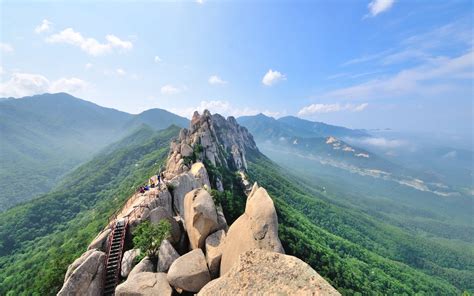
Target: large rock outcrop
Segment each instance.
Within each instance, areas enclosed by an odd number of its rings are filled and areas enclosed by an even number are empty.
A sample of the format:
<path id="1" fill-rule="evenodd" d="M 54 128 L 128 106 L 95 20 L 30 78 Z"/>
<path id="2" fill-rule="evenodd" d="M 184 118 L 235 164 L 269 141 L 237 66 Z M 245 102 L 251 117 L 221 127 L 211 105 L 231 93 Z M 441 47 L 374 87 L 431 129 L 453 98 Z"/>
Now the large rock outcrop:
<path id="1" fill-rule="evenodd" d="M 124 253 L 121 263 L 121 276 L 125 278 L 126 277 L 128 276 L 132 269 L 134 265 L 134 263 L 136 259 L 140 254 L 140 250 L 138 249 L 132 249 L 125 252 Z"/>
<path id="2" fill-rule="evenodd" d="M 149 257 L 147 256 L 146 256 L 136 265 L 133 268 L 130 272 L 128 276 L 130 278 L 140 273 L 147 272 L 153 272 L 155 271 L 155 267 L 153 263 Z"/>
<path id="3" fill-rule="evenodd" d="M 222 254 L 222 245 L 226 234 L 224 230 L 220 230 L 215 232 L 207 237 L 205 241 L 206 259 L 210 273 L 212 278 L 215 278 L 219 276 L 220 266 Z"/>
<path id="4" fill-rule="evenodd" d="M 84 295 L 91 296 L 102 295 L 102 291 L 105 269 L 105 253 L 97 250 L 89 250 L 83 254 L 80 258 L 76 259 L 68 268 L 65 278 L 65 281 L 62 288 L 57 295 L 62 296 Z"/>
<path id="5" fill-rule="evenodd" d="M 202 288 L 198 295 L 203 296 L 226 295 L 341 295 L 332 286 L 306 263 L 295 257 L 277 253 L 256 249 L 245 252 L 240 256 L 238 261 L 224 276 L 212 281 Z"/>
<path id="6" fill-rule="evenodd" d="M 168 210 L 163 207 L 159 206 L 151 211 L 149 215 L 149 219 L 152 224 L 159 224 L 161 220 L 165 220 L 169 222 L 171 228 L 170 232 L 170 236 L 169 239 L 171 243 L 175 244 L 179 242 L 181 235 L 181 228 L 179 224 L 173 217 L 169 212 Z"/>
<path id="7" fill-rule="evenodd" d="M 212 198 L 206 190 L 202 189 L 195 189 L 187 194 L 184 201 L 185 225 L 188 235 L 190 243 L 192 249 L 203 248 L 206 237 L 218 228 L 218 220 L 216 208 Z"/>
<path id="8" fill-rule="evenodd" d="M 179 256 L 178 252 L 177 252 L 168 240 L 163 240 L 161 244 L 159 249 L 158 262 L 157 271 L 160 272 L 167 272 L 169 269 L 171 265 Z"/>
<path id="9" fill-rule="evenodd" d="M 196 162 L 191 166 L 190 173 L 194 176 L 198 183 L 199 187 L 203 187 L 206 186 L 211 189 L 211 187 L 208 174 L 206 169 L 203 163 L 201 162 Z"/>
<path id="10" fill-rule="evenodd" d="M 175 260 L 168 271 L 167 278 L 170 284 L 175 288 L 191 292 L 199 292 L 199 290 L 211 280 L 205 257 L 201 249 L 196 249 L 191 251 Z"/>
<path id="11" fill-rule="evenodd" d="M 225 274 L 238 260 L 240 254 L 254 248 L 281 253 L 285 253 L 278 236 L 278 220 L 275 208 L 272 200 L 264 188 L 260 187 L 255 183 L 253 188 L 247 199 L 245 211 L 229 228 L 222 250 L 222 255 L 220 271 L 221 275 Z"/>
<path id="12" fill-rule="evenodd" d="M 171 180 L 168 185 L 171 189 L 173 198 L 173 203 L 175 212 L 184 217 L 184 199 L 186 194 L 192 190 L 200 187 L 199 184 L 192 174 L 188 173 L 182 173 Z"/>
<path id="13" fill-rule="evenodd" d="M 110 234 L 112 230 L 109 228 L 107 228 L 97 235 L 97 237 L 92 241 L 88 247 L 88 250 L 97 249 L 101 251 L 107 251 L 108 247 L 108 239 Z"/>
<path id="14" fill-rule="evenodd" d="M 169 284 L 165 273 L 142 272 L 132 277 L 130 277 L 123 283 L 117 286 L 115 292 L 115 296 L 171 296 L 173 291 Z"/>
<path id="15" fill-rule="evenodd" d="M 246 129 L 238 124 L 234 117 L 225 118 L 218 114 L 211 115 L 209 111 L 205 110 L 201 116 L 198 112 L 194 113 L 191 123 L 191 131 L 189 136 L 192 140 L 191 143 L 199 143 L 202 147 L 204 156 L 214 165 L 222 165 L 239 170 L 243 170 L 247 168 L 246 154 L 247 150 L 256 150 L 257 148 L 252 136 Z M 222 148 L 225 151 L 230 151 L 230 158 L 225 157 L 222 152 Z"/>

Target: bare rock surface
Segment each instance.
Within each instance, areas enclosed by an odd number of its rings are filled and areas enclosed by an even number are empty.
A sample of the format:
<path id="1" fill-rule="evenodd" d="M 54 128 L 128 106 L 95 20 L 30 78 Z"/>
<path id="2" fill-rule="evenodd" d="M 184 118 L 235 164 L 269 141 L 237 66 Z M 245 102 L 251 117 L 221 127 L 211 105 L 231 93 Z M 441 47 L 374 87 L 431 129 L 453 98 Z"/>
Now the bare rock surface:
<path id="1" fill-rule="evenodd" d="M 140 254 L 140 250 L 138 249 L 132 249 L 125 252 L 124 253 L 121 264 L 121 276 L 123 277 L 127 277 L 131 271 L 134 265 L 135 260 Z"/>
<path id="2" fill-rule="evenodd" d="M 143 272 L 130 277 L 123 283 L 117 286 L 115 293 L 116 296 L 171 296 L 173 291 L 167 280 L 166 273 L 161 273 Z"/>
<path id="3" fill-rule="evenodd" d="M 224 239 L 226 234 L 224 230 L 220 230 L 215 232 L 207 237 L 205 243 L 206 255 L 206 259 L 210 273 L 212 278 L 215 278 L 219 276 L 220 265 L 222 254 L 222 250 L 221 250 Z"/>
<path id="4" fill-rule="evenodd" d="M 245 211 L 229 228 L 224 245 L 223 244 L 220 272 L 221 275 L 225 274 L 238 260 L 240 254 L 254 248 L 281 253 L 285 253 L 278 236 L 278 221 L 276 211 L 272 200 L 265 189 L 255 184 L 253 189 L 248 197 Z"/>
<path id="5" fill-rule="evenodd" d="M 149 219 L 152 224 L 157 224 L 161 222 L 159 221 L 165 220 L 169 222 L 171 227 L 169 241 L 174 244 L 176 243 L 180 240 L 181 234 L 181 228 L 179 224 L 173 217 L 169 211 L 163 207 L 160 206 L 152 210 L 149 215 Z"/>
<path id="6" fill-rule="evenodd" d="M 107 229 L 106 229 L 97 235 L 97 237 L 92 241 L 88 247 L 88 250 L 97 249 L 105 252 L 107 250 L 108 242 L 108 237 L 112 230 L 109 228 Z"/>
<path id="7" fill-rule="evenodd" d="M 102 295 L 102 290 L 105 268 L 104 264 L 105 258 L 105 253 L 97 250 L 89 250 L 83 254 L 80 258 L 76 259 L 69 267 L 65 277 L 65 281 L 62 288 L 57 295 L 63 296 L 76 295 L 81 295 L 96 296 Z"/>
<path id="8" fill-rule="evenodd" d="M 163 240 L 162 244 L 160 245 L 158 258 L 158 262 L 157 271 L 160 272 L 167 272 L 169 269 L 171 265 L 179 256 L 178 252 L 177 252 L 168 240 Z"/>
<path id="9" fill-rule="evenodd" d="M 199 188 L 199 184 L 198 183 L 192 174 L 188 173 L 184 173 L 175 177 L 170 181 L 170 185 L 172 189 L 173 203 L 175 212 L 183 217 L 184 217 L 184 201 L 185 195 L 189 192 L 194 189 Z"/>
<path id="10" fill-rule="evenodd" d="M 196 189 L 186 194 L 184 202 L 184 213 L 185 227 L 189 238 L 190 244 L 192 249 L 203 248 L 207 236 L 218 228 L 217 211 L 213 200 L 210 194 L 205 189 Z"/>
<path id="11" fill-rule="evenodd" d="M 202 288 L 198 295 L 204 296 L 223 295 L 341 295 L 332 286 L 306 263 L 296 257 L 277 253 L 256 249 L 245 252 L 241 255 L 238 261 L 224 276 L 212 281 Z"/>
<path id="12" fill-rule="evenodd" d="M 139 273 L 146 272 L 154 272 L 154 265 L 152 261 L 150 260 L 148 256 L 146 256 L 131 270 L 128 276 L 130 278 L 134 276 Z"/>
<path id="13" fill-rule="evenodd" d="M 190 172 L 196 179 L 198 181 L 199 187 L 203 187 L 205 185 L 209 188 L 211 188 L 211 185 L 209 181 L 209 177 L 206 169 L 203 163 L 201 162 L 195 162 L 191 167 Z"/>
<path id="14" fill-rule="evenodd" d="M 200 249 L 196 249 L 187 253 L 175 260 L 168 271 L 167 278 L 171 286 L 175 287 L 176 289 L 180 289 L 191 292 L 199 292 L 199 290 L 211 280 L 205 257 L 203 251 Z"/>

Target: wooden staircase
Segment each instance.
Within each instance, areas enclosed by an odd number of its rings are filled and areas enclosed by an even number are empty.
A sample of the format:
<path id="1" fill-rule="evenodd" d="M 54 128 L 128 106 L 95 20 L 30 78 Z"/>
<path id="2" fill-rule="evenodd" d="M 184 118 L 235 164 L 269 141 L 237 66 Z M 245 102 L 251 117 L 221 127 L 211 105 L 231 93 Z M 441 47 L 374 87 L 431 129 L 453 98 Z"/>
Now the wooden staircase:
<path id="1" fill-rule="evenodd" d="M 124 243 L 126 233 L 127 223 L 127 218 L 122 220 L 117 220 L 113 226 L 113 230 L 109 238 L 109 245 L 106 260 L 106 271 L 103 291 L 104 295 L 114 295 L 116 286 L 117 286 L 119 280 L 121 267 L 121 262 L 123 253 Z"/>

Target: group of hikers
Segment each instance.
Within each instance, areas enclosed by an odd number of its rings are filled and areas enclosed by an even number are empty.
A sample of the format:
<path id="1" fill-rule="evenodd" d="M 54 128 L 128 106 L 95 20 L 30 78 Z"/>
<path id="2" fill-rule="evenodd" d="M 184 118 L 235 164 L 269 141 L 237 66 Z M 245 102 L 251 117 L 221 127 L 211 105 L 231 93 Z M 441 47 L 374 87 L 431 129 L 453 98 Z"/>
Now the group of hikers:
<path id="1" fill-rule="evenodd" d="M 148 184 L 146 184 L 142 186 L 139 187 L 137 191 L 140 193 L 144 193 L 152 188 L 159 187 L 160 185 L 160 184 L 164 183 L 165 178 L 164 176 L 164 172 L 160 170 L 157 174 L 149 179 Z"/>

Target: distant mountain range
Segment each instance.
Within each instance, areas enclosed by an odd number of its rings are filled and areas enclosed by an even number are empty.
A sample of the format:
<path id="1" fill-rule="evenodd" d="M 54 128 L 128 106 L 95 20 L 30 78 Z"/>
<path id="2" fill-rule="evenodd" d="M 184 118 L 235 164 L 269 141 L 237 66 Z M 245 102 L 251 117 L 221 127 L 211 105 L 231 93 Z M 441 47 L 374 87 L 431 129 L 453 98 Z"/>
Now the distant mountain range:
<path id="1" fill-rule="evenodd" d="M 26 201 L 48 191 L 55 186 L 61 177 L 78 165 L 90 159 L 98 152 L 113 142 L 118 140 L 144 124 L 149 126 L 156 130 L 163 129 L 171 125 L 182 127 L 188 126 L 189 120 L 161 109 L 152 109 L 136 115 L 130 114 L 113 109 L 102 107 L 90 102 L 76 98 L 65 93 L 39 95 L 17 99 L 8 98 L 0 99 L 0 132 L 1 136 L 0 147 L 0 188 L 0 212 L 20 202 Z"/>
<path id="2" fill-rule="evenodd" d="M 277 119 L 260 114 L 253 116 L 243 116 L 238 118 L 238 122 L 249 129 L 253 133 L 255 137 L 302 137 L 306 138 L 317 137 L 326 137 L 330 136 L 339 137 L 369 137 L 370 135 L 364 130 L 354 130 L 338 126 L 330 125 L 320 122 L 314 122 L 291 116 L 284 117 Z"/>
<path id="3" fill-rule="evenodd" d="M 277 119 L 260 114 L 255 116 L 247 116 L 238 118 L 238 122 L 250 130 L 260 148 L 265 154 L 273 156 L 279 162 L 285 162 L 289 155 L 297 156 L 311 162 L 316 162 L 321 165 L 364 176 L 390 181 L 421 191 L 430 192 L 442 196 L 447 196 L 459 194 L 429 170 L 417 169 L 406 166 L 402 161 L 398 162 L 396 158 L 389 158 L 380 151 L 369 151 L 366 147 L 362 148 L 344 141 L 346 139 L 356 143 L 365 141 L 373 136 L 364 130 L 355 130 L 323 123 L 310 121 L 291 116 Z"/>

